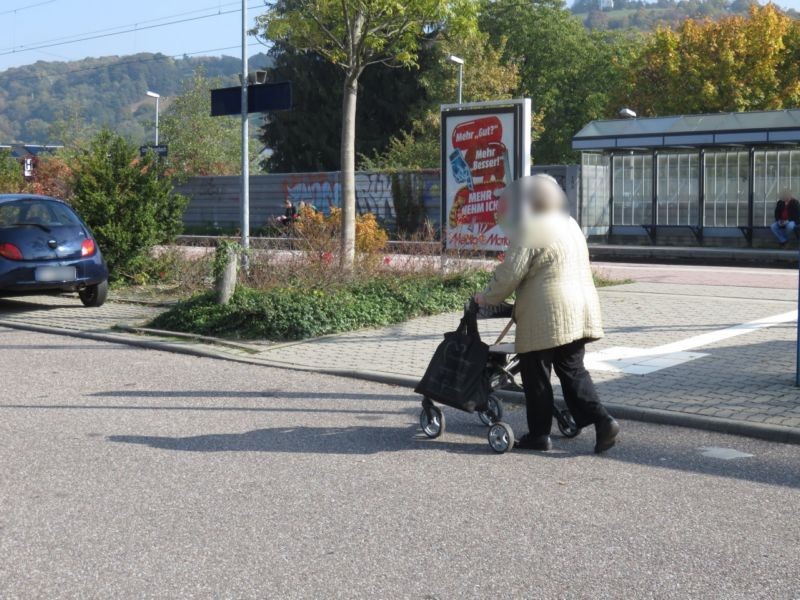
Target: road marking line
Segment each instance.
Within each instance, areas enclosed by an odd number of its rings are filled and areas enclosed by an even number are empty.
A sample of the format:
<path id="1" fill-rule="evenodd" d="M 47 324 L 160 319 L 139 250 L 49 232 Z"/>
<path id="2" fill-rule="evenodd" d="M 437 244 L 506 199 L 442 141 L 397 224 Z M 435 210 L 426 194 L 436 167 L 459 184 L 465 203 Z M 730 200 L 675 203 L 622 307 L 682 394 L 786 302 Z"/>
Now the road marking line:
<path id="1" fill-rule="evenodd" d="M 694 360 L 708 354 L 688 351 L 713 344 L 723 340 L 780 324 L 795 321 L 798 315 L 795 310 L 775 315 L 719 330 L 706 333 L 656 347 L 643 349 L 639 348 L 616 347 L 586 354 L 585 365 L 590 370 L 620 372 L 628 374 L 644 375 Z"/>

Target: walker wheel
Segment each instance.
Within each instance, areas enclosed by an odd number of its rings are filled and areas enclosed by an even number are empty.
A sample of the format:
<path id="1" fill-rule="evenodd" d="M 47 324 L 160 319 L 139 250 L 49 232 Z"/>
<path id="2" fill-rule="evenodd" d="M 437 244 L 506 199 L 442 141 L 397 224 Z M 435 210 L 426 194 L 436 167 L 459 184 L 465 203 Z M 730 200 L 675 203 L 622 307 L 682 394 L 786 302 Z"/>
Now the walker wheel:
<path id="1" fill-rule="evenodd" d="M 490 394 L 488 398 L 488 405 L 486 410 L 478 413 L 478 415 L 482 423 L 487 426 L 491 426 L 502 420 L 503 414 L 503 407 L 498 397 L 494 394 Z"/>
<path id="2" fill-rule="evenodd" d="M 503 422 L 497 422 L 488 429 L 488 442 L 493 451 L 500 454 L 507 452 L 514 447 L 515 441 L 513 430 L 510 425 Z"/>
<path id="3" fill-rule="evenodd" d="M 445 418 L 442 410 L 430 403 L 428 405 L 424 405 L 419 415 L 420 426 L 425 435 L 432 439 L 438 438 L 445 431 Z"/>
<path id="4" fill-rule="evenodd" d="M 566 409 L 561 409 L 557 417 L 557 422 L 559 430 L 565 438 L 575 438 L 580 432 L 580 431 L 571 413 Z"/>

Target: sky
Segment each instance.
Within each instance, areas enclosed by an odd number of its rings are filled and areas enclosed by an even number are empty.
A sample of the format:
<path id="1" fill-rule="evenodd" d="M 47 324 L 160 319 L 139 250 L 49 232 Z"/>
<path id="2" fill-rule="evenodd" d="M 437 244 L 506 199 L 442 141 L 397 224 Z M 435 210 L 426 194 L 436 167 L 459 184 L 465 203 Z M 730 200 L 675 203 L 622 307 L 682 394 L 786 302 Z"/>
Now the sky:
<path id="1" fill-rule="evenodd" d="M 158 52 L 169 55 L 180 55 L 188 53 L 240 55 L 241 33 L 241 0 L 0 0 L 0 70 L 44 60 L 70 60 L 109 55 L 126 55 L 141 52 Z M 251 21 L 264 5 L 264 0 L 248 0 Z M 98 36 L 117 32 L 125 33 L 72 43 L 62 43 L 71 39 Z M 265 49 L 255 44 L 250 50 L 253 55 Z M 191 21 L 154 27 L 162 24 L 186 19 Z"/>
<path id="2" fill-rule="evenodd" d="M 238 56 L 240 52 L 236 47 L 241 44 L 241 0 L 0 0 L 0 70 L 44 60 L 75 60 L 87 57 L 134 54 L 140 52 L 159 52 L 169 55 L 198 53 L 210 55 L 228 54 Z M 258 13 L 265 0 L 248 0 L 251 17 Z M 780 0 L 779 5 L 800 10 L 800 0 Z M 103 35 L 116 32 L 125 33 L 70 43 L 62 43 L 72 39 Z M 251 55 L 265 49 L 258 45 L 251 47 Z M 188 22 L 155 26 L 185 19 L 193 19 Z"/>

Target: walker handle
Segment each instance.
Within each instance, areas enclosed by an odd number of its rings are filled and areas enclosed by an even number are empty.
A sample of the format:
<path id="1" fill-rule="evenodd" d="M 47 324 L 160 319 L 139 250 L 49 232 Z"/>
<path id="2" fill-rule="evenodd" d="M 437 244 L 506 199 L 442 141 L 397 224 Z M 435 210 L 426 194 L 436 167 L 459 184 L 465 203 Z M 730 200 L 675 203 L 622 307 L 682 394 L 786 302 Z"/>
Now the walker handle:
<path id="1" fill-rule="evenodd" d="M 493 345 L 496 345 L 500 343 L 505 337 L 511 328 L 514 323 L 514 319 L 513 318 L 509 320 L 509 321 L 494 343 Z"/>

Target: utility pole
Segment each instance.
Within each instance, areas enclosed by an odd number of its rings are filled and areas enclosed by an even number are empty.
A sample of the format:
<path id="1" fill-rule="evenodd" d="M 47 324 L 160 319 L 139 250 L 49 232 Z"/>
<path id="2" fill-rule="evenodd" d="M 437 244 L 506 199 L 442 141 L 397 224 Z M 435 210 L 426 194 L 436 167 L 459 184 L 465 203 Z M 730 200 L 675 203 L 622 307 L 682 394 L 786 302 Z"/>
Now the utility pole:
<path id="1" fill-rule="evenodd" d="M 241 192 L 241 245 L 246 251 L 250 246 L 249 234 L 250 225 L 249 212 L 249 133 L 248 110 L 248 74 L 247 37 L 248 24 L 247 1 L 242 0 L 242 75 L 241 82 L 242 86 L 241 93 L 241 145 L 242 159 Z M 247 267 L 247 254 L 245 253 L 243 260 L 245 268 Z"/>

